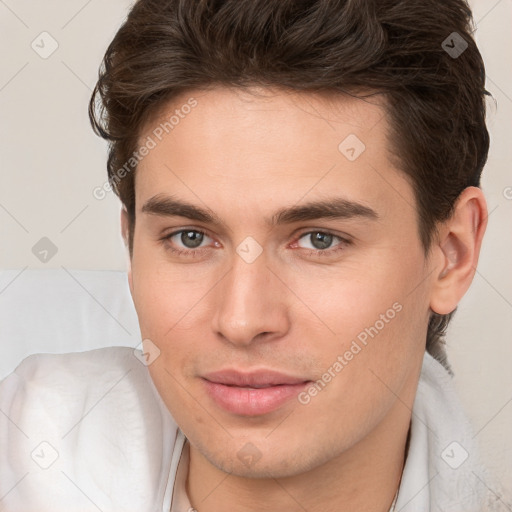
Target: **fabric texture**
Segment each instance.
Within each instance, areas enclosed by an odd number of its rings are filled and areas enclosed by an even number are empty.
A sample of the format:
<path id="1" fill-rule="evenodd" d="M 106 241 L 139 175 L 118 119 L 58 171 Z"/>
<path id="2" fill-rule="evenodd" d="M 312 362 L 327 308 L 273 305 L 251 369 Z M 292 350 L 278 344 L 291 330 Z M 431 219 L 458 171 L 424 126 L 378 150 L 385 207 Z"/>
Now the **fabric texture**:
<path id="1" fill-rule="evenodd" d="M 24 359 L 14 372 L 0 382 L 0 511 L 5 512 L 98 512 L 170 512 L 187 512 L 191 507 L 185 489 L 188 459 L 184 457 L 176 480 L 179 462 L 186 440 L 156 390 L 139 351 L 126 347 L 109 347 L 80 353 L 32 355 Z M 410 444 L 396 505 L 396 512 L 473 512 L 510 510 L 511 505 L 502 501 L 502 494 L 481 463 L 473 434 L 447 371 L 426 352 L 412 414 Z"/>

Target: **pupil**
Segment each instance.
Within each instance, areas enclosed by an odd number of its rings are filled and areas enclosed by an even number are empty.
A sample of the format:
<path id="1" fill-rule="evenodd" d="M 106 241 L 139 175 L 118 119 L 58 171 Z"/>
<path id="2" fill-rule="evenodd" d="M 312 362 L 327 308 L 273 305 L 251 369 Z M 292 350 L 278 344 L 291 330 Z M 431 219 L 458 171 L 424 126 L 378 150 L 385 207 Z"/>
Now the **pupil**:
<path id="1" fill-rule="evenodd" d="M 319 249 L 323 249 L 328 248 L 332 241 L 332 235 L 327 234 L 319 232 L 318 232 L 311 236 L 313 236 L 313 244 L 315 247 Z M 319 243 L 319 246 L 316 245 L 316 243 Z"/>
<path id="2" fill-rule="evenodd" d="M 194 231 L 189 231 L 187 232 L 183 232 L 181 235 L 181 240 L 187 248 L 194 248 L 200 246 L 202 239 L 203 235 L 201 233 Z"/>

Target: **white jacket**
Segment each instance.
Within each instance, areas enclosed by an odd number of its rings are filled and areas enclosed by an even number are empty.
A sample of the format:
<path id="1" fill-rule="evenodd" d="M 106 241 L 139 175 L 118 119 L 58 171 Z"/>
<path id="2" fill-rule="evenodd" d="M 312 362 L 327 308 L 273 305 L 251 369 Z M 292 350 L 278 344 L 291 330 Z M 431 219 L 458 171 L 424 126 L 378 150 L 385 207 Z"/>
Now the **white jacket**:
<path id="1" fill-rule="evenodd" d="M 16 370 L 0 383 L 0 512 L 169 512 L 178 463 L 185 438 L 165 406 L 152 382 L 148 370 L 128 347 L 110 347 L 81 353 L 32 355 L 23 360 Z M 396 512 L 479 512 L 495 510 L 512 510 L 495 497 L 496 485 L 480 463 L 471 428 L 461 407 L 449 373 L 426 352 L 413 410 L 409 450 L 396 505 Z"/>

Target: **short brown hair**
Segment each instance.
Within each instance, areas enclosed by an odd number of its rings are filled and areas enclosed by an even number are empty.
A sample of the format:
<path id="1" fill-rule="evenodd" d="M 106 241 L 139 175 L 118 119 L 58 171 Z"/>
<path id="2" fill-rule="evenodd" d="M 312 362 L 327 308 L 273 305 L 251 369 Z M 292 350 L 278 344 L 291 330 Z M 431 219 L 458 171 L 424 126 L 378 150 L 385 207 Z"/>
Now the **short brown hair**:
<path id="1" fill-rule="evenodd" d="M 95 132 L 109 142 L 108 173 L 110 182 L 127 210 L 130 221 L 129 249 L 132 254 L 135 219 L 134 175 L 137 165 L 130 161 L 145 123 L 177 95 L 189 90 L 221 85 L 241 88 L 254 85 L 309 92 L 350 93 L 370 89 L 384 95 L 391 134 L 389 142 L 398 167 L 409 179 L 414 189 L 417 206 L 419 236 L 426 252 L 431 246 L 437 223 L 449 219 L 459 194 L 468 186 L 480 186 L 480 176 L 488 155 L 489 137 L 485 122 L 486 97 L 484 63 L 472 35 L 474 30 L 471 10 L 464 0 L 138 0 L 106 51 L 89 105 L 89 115 Z M 451 316 L 431 312 L 425 348 L 449 369 L 444 348 L 444 335 Z M 118 169 L 129 169 L 120 180 Z"/>

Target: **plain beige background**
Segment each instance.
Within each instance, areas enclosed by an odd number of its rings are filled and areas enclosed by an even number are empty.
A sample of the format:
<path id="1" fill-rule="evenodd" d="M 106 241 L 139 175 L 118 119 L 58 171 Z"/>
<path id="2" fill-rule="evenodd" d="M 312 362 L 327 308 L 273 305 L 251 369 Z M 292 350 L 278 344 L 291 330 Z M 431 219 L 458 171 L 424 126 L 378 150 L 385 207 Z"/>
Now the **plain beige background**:
<path id="1" fill-rule="evenodd" d="M 112 193 L 100 201 L 93 196 L 93 190 L 106 181 L 106 144 L 94 135 L 88 121 L 87 105 L 104 51 L 124 18 L 131 3 L 126 0 L 50 0 L 43 2 L 24 0 L 0 0 L 0 37 L 2 48 L 0 78 L 0 269 L 50 268 L 122 270 L 126 268 L 126 257 L 119 232 L 120 203 Z M 512 173 L 510 168 L 512 160 L 512 67 L 512 0 L 475 0 L 471 2 L 477 26 L 476 37 L 486 64 L 488 89 L 497 101 L 497 108 L 489 101 L 488 125 L 491 133 L 491 151 L 482 182 L 490 210 L 489 224 L 477 273 L 471 289 L 462 302 L 450 328 L 448 354 L 456 375 L 455 380 L 463 402 L 472 420 L 487 463 L 507 488 L 512 480 Z M 41 237 L 49 237 L 59 250 L 47 265 L 40 262 L 30 250 Z M 54 44 L 59 47 L 45 60 L 30 45 L 44 36 L 46 51 Z"/>

